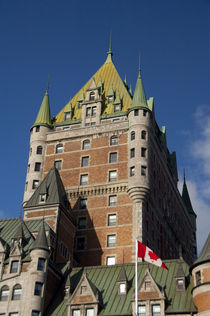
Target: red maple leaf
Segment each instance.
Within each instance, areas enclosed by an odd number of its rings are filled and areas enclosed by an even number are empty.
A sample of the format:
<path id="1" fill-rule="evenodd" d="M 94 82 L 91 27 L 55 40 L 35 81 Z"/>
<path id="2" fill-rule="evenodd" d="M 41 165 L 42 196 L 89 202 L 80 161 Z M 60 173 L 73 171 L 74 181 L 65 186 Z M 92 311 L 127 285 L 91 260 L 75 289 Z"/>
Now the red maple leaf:
<path id="1" fill-rule="evenodd" d="M 150 251 L 149 250 L 148 254 L 151 260 L 153 260 L 157 261 L 159 258 L 154 252 Z"/>

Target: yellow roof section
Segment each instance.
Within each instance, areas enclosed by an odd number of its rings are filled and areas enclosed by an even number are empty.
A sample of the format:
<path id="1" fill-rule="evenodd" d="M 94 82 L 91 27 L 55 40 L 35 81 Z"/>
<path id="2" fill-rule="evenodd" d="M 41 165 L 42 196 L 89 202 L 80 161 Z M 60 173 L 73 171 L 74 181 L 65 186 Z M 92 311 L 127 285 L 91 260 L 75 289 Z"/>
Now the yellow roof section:
<path id="1" fill-rule="evenodd" d="M 78 102 L 81 98 L 83 92 L 85 97 L 86 91 L 89 87 L 93 77 L 98 87 L 102 81 L 103 86 L 102 95 L 102 105 L 103 111 L 101 115 L 104 116 L 114 114 L 114 108 L 113 103 L 107 103 L 107 96 L 111 87 L 113 90 L 116 96 L 119 92 L 119 96 L 122 103 L 122 108 L 120 112 L 125 113 L 130 108 L 132 101 L 131 97 L 128 91 L 120 77 L 113 63 L 110 55 L 108 54 L 107 60 L 101 67 L 88 81 L 69 102 L 65 106 L 61 111 L 56 117 L 55 124 L 64 122 L 64 113 L 68 107 L 71 101 L 73 112 L 72 121 L 77 120 L 81 120 L 81 116 L 82 112 L 81 108 L 78 109 Z"/>

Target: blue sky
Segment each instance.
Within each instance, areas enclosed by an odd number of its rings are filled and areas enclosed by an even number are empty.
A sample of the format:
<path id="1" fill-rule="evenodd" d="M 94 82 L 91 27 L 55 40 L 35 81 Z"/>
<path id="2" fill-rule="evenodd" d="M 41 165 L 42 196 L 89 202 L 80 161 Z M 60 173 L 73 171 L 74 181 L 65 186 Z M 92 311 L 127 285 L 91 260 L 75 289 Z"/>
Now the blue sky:
<path id="1" fill-rule="evenodd" d="M 56 115 L 68 101 L 105 61 L 109 43 L 109 34 L 112 29 L 112 43 L 114 63 L 121 77 L 127 76 L 127 80 L 134 90 L 138 68 L 138 57 L 141 53 L 142 75 L 147 98 L 154 96 L 156 118 L 159 126 L 166 125 L 168 146 L 170 151 L 176 151 L 177 155 L 180 183 L 182 187 L 183 169 L 185 167 L 188 186 L 194 208 L 198 216 L 198 245 L 199 251 L 209 233 L 210 213 L 210 59 L 210 0 L 158 0 L 143 1 L 139 0 L 104 0 L 96 1 L 68 0 L 2 1 L 0 3 L 0 88 L 1 122 L 0 126 L 1 144 L 0 162 L 2 167 L 0 185 L 1 198 L 0 211 L 1 217 L 19 216 L 23 194 L 29 146 L 29 130 L 35 119 L 44 94 L 48 75 L 50 76 L 50 100 L 52 116 Z"/>

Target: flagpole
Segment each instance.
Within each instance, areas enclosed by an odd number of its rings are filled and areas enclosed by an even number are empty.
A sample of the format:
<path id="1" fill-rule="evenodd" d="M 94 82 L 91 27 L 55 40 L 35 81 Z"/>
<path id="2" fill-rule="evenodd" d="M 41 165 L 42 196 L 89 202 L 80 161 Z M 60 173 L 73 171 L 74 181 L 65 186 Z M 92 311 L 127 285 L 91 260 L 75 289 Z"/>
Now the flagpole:
<path id="1" fill-rule="evenodd" d="M 138 268 L 137 264 L 138 260 L 138 253 L 137 242 L 137 238 L 135 242 L 136 244 L 136 251 L 135 258 L 136 256 L 135 265 L 135 315 L 137 316 L 138 314 Z"/>

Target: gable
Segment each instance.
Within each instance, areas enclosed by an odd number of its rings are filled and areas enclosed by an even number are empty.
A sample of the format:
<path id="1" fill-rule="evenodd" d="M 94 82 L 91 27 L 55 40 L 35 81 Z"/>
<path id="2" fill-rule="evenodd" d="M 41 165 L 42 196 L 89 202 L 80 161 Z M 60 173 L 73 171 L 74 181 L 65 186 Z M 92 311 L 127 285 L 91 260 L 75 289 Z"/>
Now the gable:
<path id="1" fill-rule="evenodd" d="M 164 297 L 163 291 L 162 293 L 160 290 L 160 289 L 152 277 L 149 271 L 148 269 L 138 289 L 138 298 L 139 300 L 156 299 L 163 299 Z"/>

